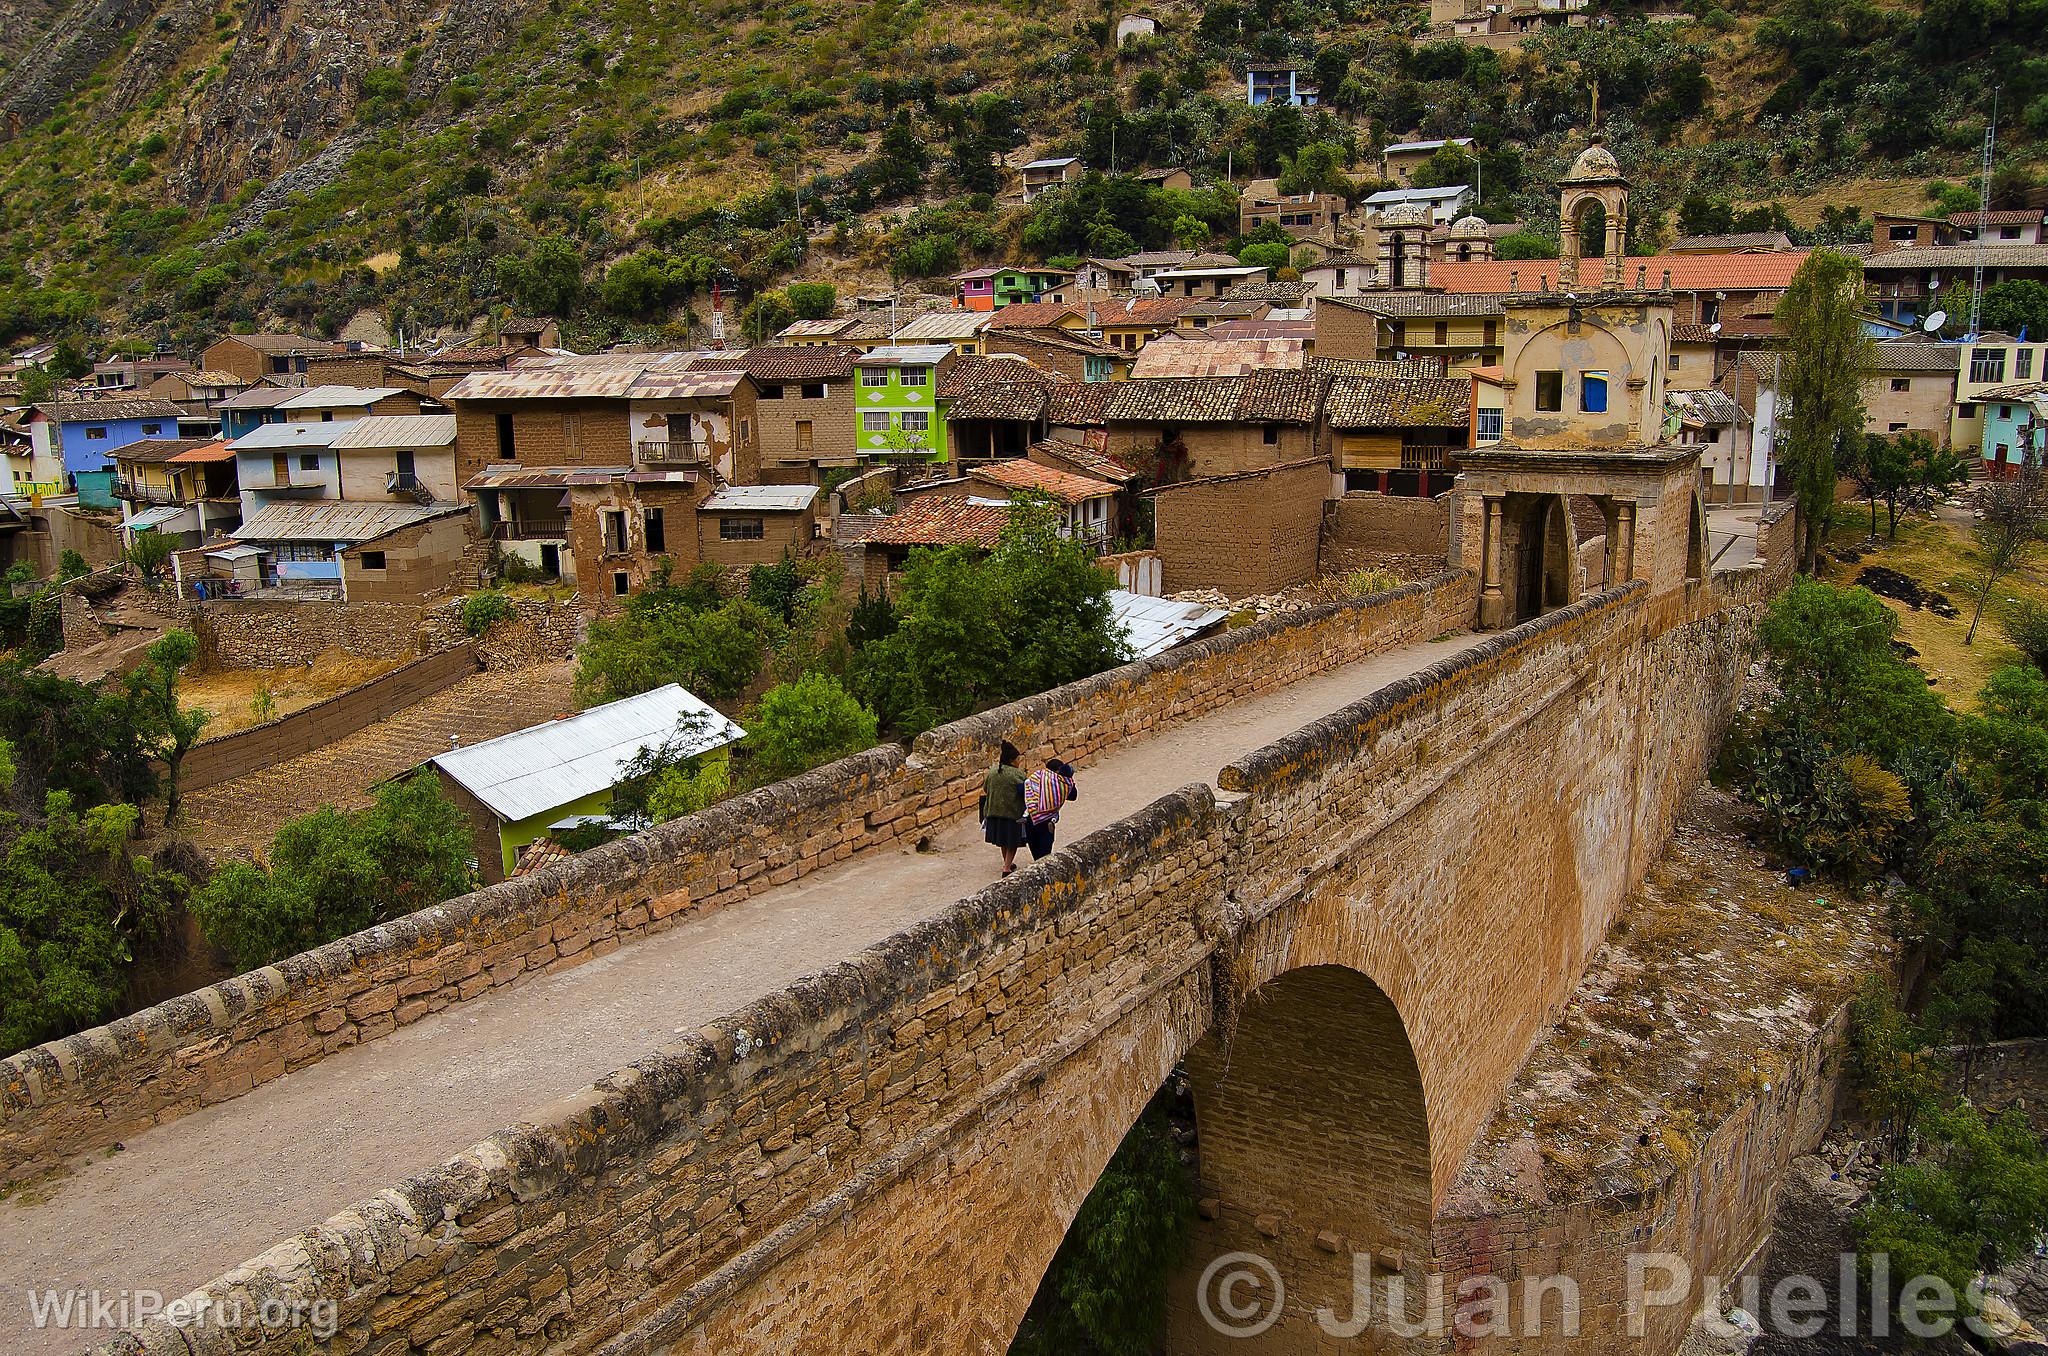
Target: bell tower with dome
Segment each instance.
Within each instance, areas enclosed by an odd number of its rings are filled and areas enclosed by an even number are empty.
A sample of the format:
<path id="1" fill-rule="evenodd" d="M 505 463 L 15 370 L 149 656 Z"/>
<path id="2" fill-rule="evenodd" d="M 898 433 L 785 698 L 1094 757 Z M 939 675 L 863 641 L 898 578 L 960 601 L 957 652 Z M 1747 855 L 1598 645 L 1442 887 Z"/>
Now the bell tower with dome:
<path id="1" fill-rule="evenodd" d="M 1629 184 L 1613 155 L 1596 134 L 1560 183 L 1560 280 L 1568 289 L 1579 281 L 1583 239 L 1596 210 L 1603 214 L 1602 289 L 1621 289 Z"/>

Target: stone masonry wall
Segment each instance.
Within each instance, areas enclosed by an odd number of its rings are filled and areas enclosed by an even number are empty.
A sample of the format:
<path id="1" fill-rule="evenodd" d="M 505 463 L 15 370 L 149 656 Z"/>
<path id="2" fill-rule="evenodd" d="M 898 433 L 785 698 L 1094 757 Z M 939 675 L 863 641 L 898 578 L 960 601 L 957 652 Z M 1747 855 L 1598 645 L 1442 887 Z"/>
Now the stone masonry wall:
<path id="1" fill-rule="evenodd" d="M 690 912 L 720 908 L 832 862 L 916 836 L 971 807 L 1000 741 L 1008 736 L 1033 756 L 1053 752 L 1083 763 L 1098 749 L 1365 656 L 1455 630 L 1470 618 L 1476 594 L 1471 576 L 1456 574 L 1229 632 L 925 733 L 910 752 L 886 745 L 585 854 L 550 870 L 511 880 L 0 1062 L 0 1182 L 26 1176 L 250 1088 L 490 989 L 609 952 L 625 933 L 666 928 Z"/>
<path id="2" fill-rule="evenodd" d="M 225 1274 L 202 1292 L 217 1301 L 333 1298 L 344 1329 L 314 1350 L 386 1352 L 1002 1351 L 1073 1214 L 1136 1113 L 1172 1066 L 1269 976 L 1338 958 L 1368 970 L 1401 1007 L 1424 1067 L 1433 1161 L 1454 1157 L 1473 1108 L 1500 1095 L 1500 1051 L 1572 985 L 1623 865 L 1598 862 L 1587 891 L 1515 891 L 1517 882 L 1563 879 L 1548 846 L 1597 823 L 1623 838 L 1622 863 L 1644 860 L 1658 846 L 1631 835 L 1677 803 L 1658 783 L 1695 777 L 1742 669 L 1733 659 L 1681 674 L 1640 582 L 1487 641 L 1235 764 L 1221 802 L 1205 785 L 1186 787 L 843 963 L 755 1003 Z M 1328 668 L 1371 610 L 1400 608 L 1404 628 L 1440 626 L 1439 602 L 1471 603 L 1469 578 L 1459 576 L 1198 645 L 1135 692 L 1114 674 L 934 732 L 910 758 L 886 748 L 602 850 L 497 895 L 580 904 L 631 871 L 647 878 L 638 908 L 675 910 L 676 859 L 746 841 L 748 817 L 769 809 L 811 834 L 799 860 L 721 862 L 721 889 L 738 889 L 741 870 L 790 879 L 810 854 L 852 851 L 813 817 L 827 798 L 925 825 L 968 799 L 996 734 L 1081 750 L 1120 735 L 1081 723 L 1112 713 L 1139 729 L 1226 699 L 1215 687 L 1260 673 L 1259 660 Z M 1466 882 L 1426 836 L 1453 821 L 1505 841 L 1524 831 L 1542 848 L 1533 864 L 1497 848 Z M 1742 617 L 1676 617 L 1669 634 L 1718 661 L 1747 640 Z M 423 980 L 454 951 L 424 929 L 454 904 L 407 920 Z M 1433 900 L 1457 943 L 1425 953 L 1405 933 Z M 161 1321 L 102 1350 L 129 1356 L 182 1340 Z M 616 945 L 623 916 L 573 936 L 577 952 Z M 237 1352 L 284 1352 L 304 1333 L 245 1334 Z M 1489 825 L 1485 812 L 1511 780 L 1516 821 Z M 1399 908 L 1356 884 L 1412 879 Z M 1343 857 L 1328 814 L 1363 814 Z M 1658 733 L 1615 750 L 1614 728 L 1633 723 Z M 899 776 L 921 789 L 920 808 L 883 790 Z M 1497 937 L 1475 936 L 1473 919 L 1491 902 Z M 355 941 L 375 953 L 382 928 Z"/>
<path id="3" fill-rule="evenodd" d="M 204 652 L 220 667 L 276 668 L 306 665 L 320 654 L 334 649 L 364 660 L 410 658 L 421 652 L 418 641 L 421 609 L 418 603 L 257 600 L 226 599 L 197 604 L 195 609 L 197 630 Z"/>

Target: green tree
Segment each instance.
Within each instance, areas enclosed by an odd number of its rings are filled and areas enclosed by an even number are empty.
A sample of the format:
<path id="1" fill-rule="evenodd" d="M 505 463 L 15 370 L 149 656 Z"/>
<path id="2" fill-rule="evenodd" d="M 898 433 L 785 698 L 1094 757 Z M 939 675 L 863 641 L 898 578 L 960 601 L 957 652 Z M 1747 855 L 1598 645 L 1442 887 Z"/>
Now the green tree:
<path id="1" fill-rule="evenodd" d="M 1976 598 L 1964 643 L 1972 645 L 1986 604 L 1999 580 L 2025 564 L 2048 535 L 2048 481 L 2031 437 L 2022 439 L 2023 455 L 2018 473 L 2010 478 L 1990 480 L 1978 490 L 1977 517 L 1972 533 L 1978 550 L 1978 566 L 1970 587 Z"/>
<path id="2" fill-rule="evenodd" d="M 833 284 L 821 282 L 799 282 L 790 284 L 783 290 L 797 319 L 820 320 L 830 318 L 837 310 L 837 291 Z"/>
<path id="3" fill-rule="evenodd" d="M 1237 256 L 1240 263 L 1249 266 L 1263 267 L 1275 271 L 1290 265 L 1291 257 L 1289 246 L 1283 243 L 1260 242 L 1244 245 Z"/>
<path id="4" fill-rule="evenodd" d="M 2023 331 L 2036 343 L 2048 335 L 2048 285 L 2032 279 L 2011 279 L 1988 286 L 1983 294 L 1981 316 L 1983 328 L 2017 335 Z"/>
<path id="5" fill-rule="evenodd" d="M 741 312 L 741 327 L 748 344 L 765 344 L 797 318 L 788 295 L 778 290 L 760 292 Z"/>
<path id="6" fill-rule="evenodd" d="M 530 314 L 560 316 L 570 313 L 581 298 L 583 283 L 583 259 L 575 244 L 564 236 L 552 235 L 539 240 L 527 258 L 505 257 L 497 263 L 499 285 L 509 292 L 522 310 Z"/>
<path id="7" fill-rule="evenodd" d="M 875 746 L 878 718 L 829 674 L 813 672 L 764 692 L 747 727 L 748 777 L 754 785 L 766 785 Z"/>
<path id="8" fill-rule="evenodd" d="M 1156 1104 L 1133 1126 L 1082 1205 L 1042 1281 L 1010 1351 L 1016 1356 L 1150 1356 L 1162 1338 L 1169 1280 L 1186 1252 L 1195 1203 L 1189 1174 L 1175 1147 L 1166 1117 Z"/>
<path id="9" fill-rule="evenodd" d="M 1496 258 L 1504 260 L 1553 260 L 1559 258 L 1559 246 L 1556 242 L 1538 233 L 1529 231 L 1518 231 L 1502 237 L 1496 244 Z"/>
<path id="10" fill-rule="evenodd" d="M 207 937 L 246 969 L 268 964 L 461 894 L 471 887 L 471 830 L 465 815 L 443 795 L 435 777 L 420 775 L 378 786 L 371 807 L 351 815 L 329 806 L 287 822 L 275 836 L 266 866 L 242 862 L 227 863 L 193 896 L 192 907 Z"/>
<path id="11" fill-rule="evenodd" d="M 579 652 L 576 688 L 580 700 L 588 704 L 619 699 L 674 682 L 701 696 L 724 700 L 740 695 L 761 670 L 767 646 L 778 636 L 779 622 L 758 605 L 742 599 L 705 606 L 707 600 L 689 589 L 661 584 L 634 594 L 619 617 L 594 621 Z"/>
<path id="12" fill-rule="evenodd" d="M 147 581 L 159 579 L 177 546 L 173 539 L 156 530 L 142 530 L 134 533 L 132 541 L 125 554 L 126 558 Z"/>
<path id="13" fill-rule="evenodd" d="M 1199 251 L 1211 240 L 1211 231 L 1206 222 L 1191 214 L 1184 214 L 1175 218 L 1172 227 L 1172 237 L 1175 248 L 1186 251 Z"/>
<path id="14" fill-rule="evenodd" d="M 1819 548 L 1834 509 L 1837 461 L 1850 439 L 1862 439 L 1865 420 L 1862 381 L 1873 360 L 1872 341 L 1862 322 L 1864 299 L 1859 260 L 1830 250 L 1818 249 L 1801 265 L 1776 309 L 1776 320 L 1785 336 L 1786 358 L 1780 387 L 1786 411 L 1782 459 L 1790 470 L 1804 530 L 1802 569 L 1810 575 L 1817 566 Z"/>
<path id="15" fill-rule="evenodd" d="M 125 676 L 124 687 L 148 749 L 164 763 L 165 822 L 175 821 L 180 807 L 179 784 L 183 761 L 209 718 L 207 710 L 181 708 L 177 691 L 182 674 L 197 656 L 198 640 L 192 632 L 181 628 L 170 630 L 148 647 L 140 664 Z"/>
<path id="16" fill-rule="evenodd" d="M 732 789 L 730 756 L 723 748 L 700 756 L 683 766 L 667 769 L 654 778 L 647 791 L 647 818 L 654 823 L 666 822 L 698 812 L 728 797 Z"/>
<path id="17" fill-rule="evenodd" d="M 854 689 L 896 730 L 912 734 L 987 706 L 1046 690 L 1108 668 L 1125 658 L 1124 642 L 1115 630 L 1108 598 L 1110 582 L 1084 547 L 1061 534 L 1059 515 L 1048 502 L 1029 495 L 1014 503 L 998 546 L 984 558 L 966 546 L 914 552 L 899 590 L 897 624 L 889 634 L 868 640 L 859 650 Z"/>
<path id="18" fill-rule="evenodd" d="M 6 742 L 0 741 L 0 900 L 0 1056 L 104 1022 L 118 1013 L 125 993 L 129 969 L 139 950 L 158 941 L 168 910 L 184 895 L 184 879 L 126 851 L 140 814 L 131 804 L 101 804 L 78 811 L 69 793 L 51 790 L 43 798 L 39 814 L 26 813 L 12 793 L 17 774 Z"/>

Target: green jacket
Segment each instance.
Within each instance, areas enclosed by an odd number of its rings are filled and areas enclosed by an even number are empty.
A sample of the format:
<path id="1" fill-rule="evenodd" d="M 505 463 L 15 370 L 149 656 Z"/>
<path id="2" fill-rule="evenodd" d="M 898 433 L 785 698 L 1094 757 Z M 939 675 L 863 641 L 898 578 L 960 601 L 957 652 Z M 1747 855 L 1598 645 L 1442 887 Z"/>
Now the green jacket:
<path id="1" fill-rule="evenodd" d="M 1018 768 L 999 764 L 985 779 L 979 816 L 984 819 L 1021 819 L 1025 812 L 1023 790 L 1026 775 Z"/>

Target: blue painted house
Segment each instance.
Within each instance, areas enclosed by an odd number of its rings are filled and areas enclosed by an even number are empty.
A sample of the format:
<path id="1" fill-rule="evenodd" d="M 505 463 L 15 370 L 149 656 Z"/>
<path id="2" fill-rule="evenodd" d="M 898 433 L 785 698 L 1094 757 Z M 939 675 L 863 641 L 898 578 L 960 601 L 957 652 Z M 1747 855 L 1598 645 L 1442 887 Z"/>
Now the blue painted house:
<path id="1" fill-rule="evenodd" d="M 1277 103 L 1299 106 L 1312 106 L 1318 103 L 1319 91 L 1313 83 L 1304 78 L 1304 72 L 1294 66 L 1276 65 L 1257 65 L 1248 67 L 1246 79 L 1247 104 L 1256 107 Z"/>
<path id="2" fill-rule="evenodd" d="M 2048 381 L 2037 381 L 1981 391 L 1977 396 L 1983 419 L 1982 454 L 1986 472 L 1993 476 L 2011 475 L 2024 459 L 2029 429 L 2034 452 L 2039 460 L 2048 461 Z"/>
<path id="3" fill-rule="evenodd" d="M 179 438 L 179 420 L 183 412 L 172 402 L 154 399 L 87 399 L 52 402 L 35 406 L 28 422 L 32 445 L 36 456 L 60 457 L 67 477 L 112 468 L 112 451 L 143 440 Z"/>

